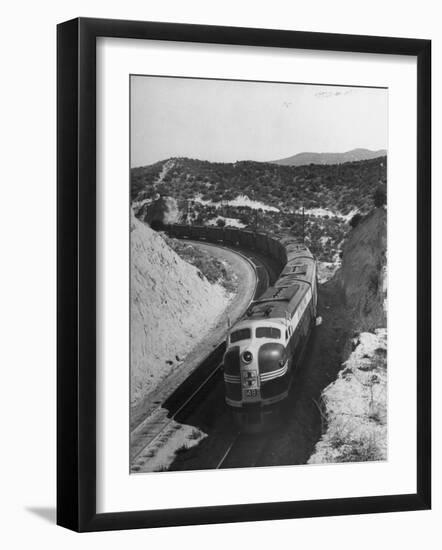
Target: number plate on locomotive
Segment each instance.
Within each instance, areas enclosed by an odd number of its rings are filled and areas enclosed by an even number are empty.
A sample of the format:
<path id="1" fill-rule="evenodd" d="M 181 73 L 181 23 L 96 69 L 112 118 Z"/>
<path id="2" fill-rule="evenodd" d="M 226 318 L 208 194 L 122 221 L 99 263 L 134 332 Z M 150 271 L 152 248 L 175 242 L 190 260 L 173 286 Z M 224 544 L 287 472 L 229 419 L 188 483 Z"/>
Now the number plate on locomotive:
<path id="1" fill-rule="evenodd" d="M 257 389 L 243 389 L 242 394 L 243 401 L 248 402 L 253 402 L 260 401 L 260 391 Z"/>

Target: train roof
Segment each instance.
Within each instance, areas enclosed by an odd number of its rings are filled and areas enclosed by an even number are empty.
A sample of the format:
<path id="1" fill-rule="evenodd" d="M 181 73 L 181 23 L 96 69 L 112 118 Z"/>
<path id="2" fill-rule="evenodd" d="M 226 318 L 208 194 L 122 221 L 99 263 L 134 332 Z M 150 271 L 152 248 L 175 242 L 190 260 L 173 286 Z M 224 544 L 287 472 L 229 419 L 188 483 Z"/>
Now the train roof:
<path id="1" fill-rule="evenodd" d="M 316 263 L 310 251 L 303 243 L 291 242 L 284 243 L 288 260 L 280 276 L 274 285 L 266 290 L 260 298 L 252 303 L 243 319 L 247 319 L 254 320 L 261 319 L 284 318 L 288 315 L 293 315 L 306 293 L 313 283 L 316 276 Z"/>
<path id="2" fill-rule="evenodd" d="M 268 288 L 264 294 L 257 300 L 252 303 L 243 319 L 284 318 L 288 315 L 292 315 L 297 308 L 311 285 L 302 281 L 295 282 L 290 282 L 289 286 L 285 286 L 281 285 Z"/>
<path id="3" fill-rule="evenodd" d="M 287 286 L 290 282 L 301 281 L 311 284 L 316 276 L 316 263 L 311 257 L 303 256 L 288 261 L 275 285 L 276 286 Z"/>
<path id="4" fill-rule="evenodd" d="M 305 244 L 290 240 L 287 240 L 287 239 L 282 241 L 282 243 L 286 249 L 286 250 L 294 252 L 304 253 L 309 256 L 313 257 L 313 255 Z"/>

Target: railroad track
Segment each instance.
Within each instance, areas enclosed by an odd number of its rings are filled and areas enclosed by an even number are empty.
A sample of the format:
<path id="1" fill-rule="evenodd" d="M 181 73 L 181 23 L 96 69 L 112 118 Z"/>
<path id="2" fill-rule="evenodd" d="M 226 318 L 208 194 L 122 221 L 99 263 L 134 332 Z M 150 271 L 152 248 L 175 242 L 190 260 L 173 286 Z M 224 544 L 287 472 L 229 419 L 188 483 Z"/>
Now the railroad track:
<path id="1" fill-rule="evenodd" d="M 255 282 L 256 282 L 253 294 L 254 298 L 263 293 L 270 283 L 274 276 L 270 278 L 269 267 L 264 265 L 263 257 L 251 251 L 246 254 L 236 249 L 230 248 L 221 244 L 215 244 L 202 240 L 196 241 L 194 240 L 184 239 L 188 242 L 192 242 L 196 244 L 202 244 L 206 246 L 220 248 L 235 252 L 238 255 L 250 264 L 254 270 L 256 274 Z"/>
<path id="2" fill-rule="evenodd" d="M 223 354 L 223 341 L 201 365 L 208 362 L 208 367 L 203 379 L 198 381 L 196 387 L 185 392 L 185 397 L 181 396 L 174 400 L 173 395 L 178 392 L 180 388 L 168 399 L 146 418 L 141 421 L 131 432 L 130 461 L 132 465 L 146 453 L 148 449 L 163 437 L 178 416 L 184 417 L 187 409 L 191 410 L 195 404 L 204 398 L 216 382 L 217 378 L 220 378 L 222 363 L 218 357 Z M 261 294 L 269 284 L 271 279 L 268 268 L 264 265 L 255 263 L 257 257 L 253 255 L 255 261 L 235 249 L 235 252 L 251 265 L 256 275 L 255 280 L 255 285 L 252 296 L 256 298 L 257 294 Z M 204 242 L 203 244 L 210 246 L 217 246 L 221 248 L 228 248 Z M 168 407 L 162 407 L 164 403 Z"/>
<path id="3" fill-rule="evenodd" d="M 266 440 L 265 434 L 246 434 L 239 432 L 237 432 L 229 444 L 227 448 L 215 467 L 217 469 L 222 469 L 242 467 L 252 467 L 256 466 L 266 446 L 267 441 Z"/>
<path id="4" fill-rule="evenodd" d="M 186 408 L 190 408 L 193 402 L 200 398 L 204 391 L 209 387 L 211 382 L 214 381 L 217 375 L 219 376 L 222 363 L 218 364 L 203 381 L 179 407 L 170 415 L 169 411 L 161 407 L 152 415 L 135 428 L 130 436 L 137 435 L 133 433 L 139 431 L 143 431 L 145 436 L 142 440 L 142 444 L 132 443 L 131 454 L 131 462 L 134 462 L 147 448 L 158 440 L 171 424 L 175 421 L 176 417 L 182 414 Z"/>

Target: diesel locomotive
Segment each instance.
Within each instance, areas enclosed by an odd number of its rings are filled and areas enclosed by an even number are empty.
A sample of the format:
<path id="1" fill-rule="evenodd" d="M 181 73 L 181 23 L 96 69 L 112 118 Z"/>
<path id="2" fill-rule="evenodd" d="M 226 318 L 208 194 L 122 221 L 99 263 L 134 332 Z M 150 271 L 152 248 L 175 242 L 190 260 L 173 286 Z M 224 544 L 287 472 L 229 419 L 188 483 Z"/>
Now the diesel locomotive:
<path id="1" fill-rule="evenodd" d="M 287 398 L 293 379 L 293 373 L 302 360 L 310 334 L 316 322 L 317 298 L 317 282 L 316 263 L 312 254 L 305 245 L 293 242 L 285 245 L 287 262 L 275 284 L 250 305 L 245 315 L 229 330 L 223 362 L 225 390 L 225 400 L 241 430 L 247 432 L 253 432 L 272 427 L 279 421 L 284 402 Z"/>
<path id="2" fill-rule="evenodd" d="M 262 233 L 227 227 L 222 228 L 179 224 L 164 226 L 170 236 L 225 244 L 253 250 L 273 258 L 282 271 L 274 285 L 250 305 L 246 313 L 229 331 L 223 362 L 226 405 L 230 408 L 242 432 L 258 432 L 274 426 L 279 420 L 293 380 L 293 373 L 301 362 L 312 330 L 316 323 L 317 297 L 317 283 L 316 262 L 310 251 L 304 244 L 291 239 L 282 242 Z"/>

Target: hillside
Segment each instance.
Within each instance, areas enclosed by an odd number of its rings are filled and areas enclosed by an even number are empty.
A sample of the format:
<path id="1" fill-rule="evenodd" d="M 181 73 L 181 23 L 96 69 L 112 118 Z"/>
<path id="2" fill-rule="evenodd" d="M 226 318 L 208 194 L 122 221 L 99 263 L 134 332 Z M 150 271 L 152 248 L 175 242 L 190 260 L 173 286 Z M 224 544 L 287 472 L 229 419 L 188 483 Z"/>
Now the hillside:
<path id="1" fill-rule="evenodd" d="M 372 159 L 385 156 L 388 152 L 384 149 L 374 151 L 362 148 L 357 148 L 355 149 L 341 153 L 324 153 L 302 152 L 287 158 L 273 161 L 272 162 L 279 165 L 290 166 L 298 166 L 312 164 L 328 165 L 329 164 L 340 164 L 350 162 Z"/>
<path id="2" fill-rule="evenodd" d="M 344 364 L 336 380 L 323 391 L 321 397 L 327 429 L 316 446 L 314 453 L 307 463 L 352 462 L 379 461 L 387 458 L 387 329 L 378 329 L 373 332 L 362 332 L 353 341 L 354 350 Z"/>
<path id="3" fill-rule="evenodd" d="M 232 201 L 239 196 L 246 196 L 284 212 L 294 212 L 302 205 L 307 209 L 324 208 L 336 213 L 347 214 L 356 208 L 366 212 L 371 209 L 370 197 L 379 182 L 386 183 L 386 156 L 370 160 L 331 165 L 281 166 L 276 164 L 247 161 L 232 163 L 216 163 L 184 158 L 169 159 L 144 167 L 131 169 L 131 199 L 138 202 L 152 198 L 157 194 L 174 197 L 180 202 L 195 198 L 213 203 Z"/>
<path id="4" fill-rule="evenodd" d="M 377 328 L 386 326 L 386 314 L 385 310 L 386 296 L 386 263 L 387 241 L 387 210 L 382 207 L 376 209 L 363 219 L 350 233 L 343 246 L 342 255 L 342 266 L 338 274 L 338 279 L 343 289 L 347 306 L 352 313 L 354 328 L 358 331 L 372 331 Z"/>
<path id="5" fill-rule="evenodd" d="M 224 310 L 229 298 L 221 285 L 209 283 L 199 270 L 183 260 L 168 246 L 161 236 L 132 216 L 131 223 L 131 400 L 132 407 L 160 381 L 174 369 L 178 369 L 185 355 L 202 340 Z"/>
<path id="6" fill-rule="evenodd" d="M 349 229 L 348 222 L 357 210 L 364 215 L 372 209 L 374 192 L 379 185 L 386 186 L 387 168 L 387 157 L 380 157 L 375 159 L 331 165 L 281 166 L 276 164 L 245 161 L 234 163 L 216 163 L 184 158 L 169 159 L 146 167 L 131 169 L 131 192 L 134 211 L 141 220 L 151 221 L 155 197 L 171 197 L 178 204 L 174 219 L 195 224 L 224 224 L 267 232 L 279 238 L 285 235 L 302 235 L 301 207 L 304 207 L 306 242 L 322 262 L 335 262 L 340 250 L 340 245 Z"/>
<path id="7" fill-rule="evenodd" d="M 308 463 L 387 460 L 387 323 L 385 306 L 387 297 L 386 280 L 386 210 L 382 207 L 376 209 L 362 220 L 350 233 L 343 247 L 342 266 L 330 284 L 337 285 L 343 293 L 348 321 L 353 337 L 350 343 L 352 350 L 343 364 L 337 378 L 322 391 L 321 398 L 326 429 Z"/>

